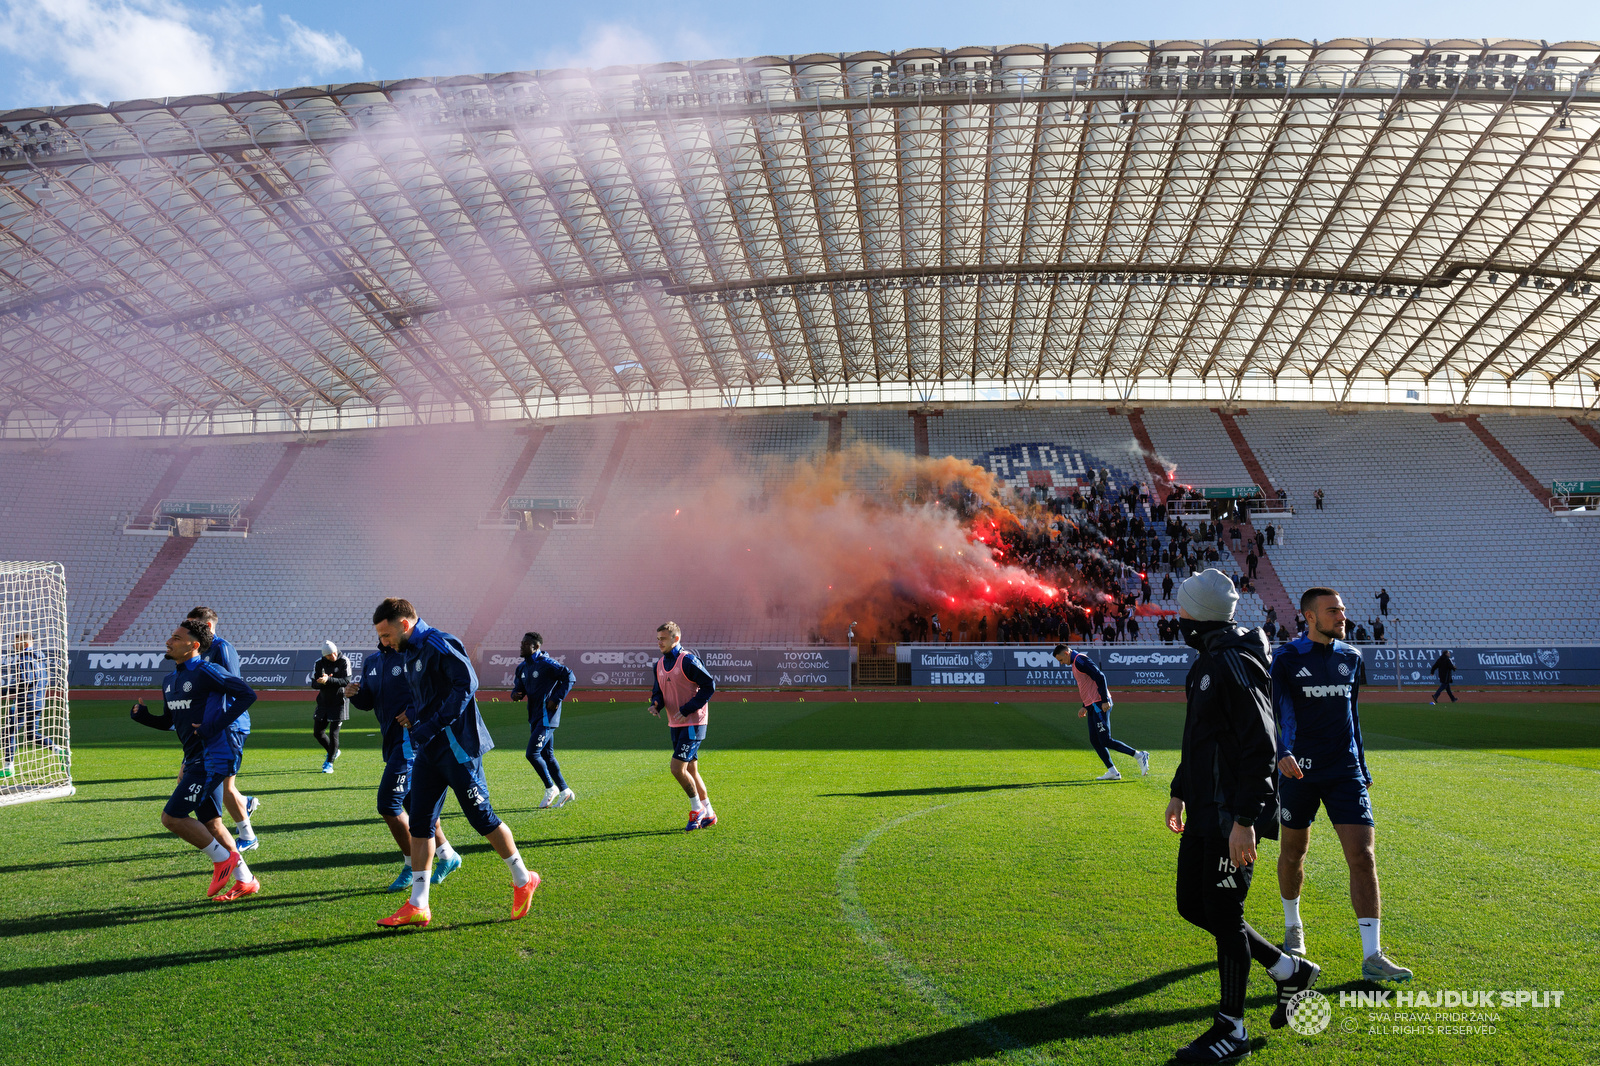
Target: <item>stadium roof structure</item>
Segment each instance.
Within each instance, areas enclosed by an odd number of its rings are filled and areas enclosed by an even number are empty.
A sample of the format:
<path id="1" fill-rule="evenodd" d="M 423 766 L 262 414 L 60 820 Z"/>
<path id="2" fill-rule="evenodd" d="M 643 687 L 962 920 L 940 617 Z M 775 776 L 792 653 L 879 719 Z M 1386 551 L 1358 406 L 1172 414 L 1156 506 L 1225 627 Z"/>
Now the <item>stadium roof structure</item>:
<path id="1" fill-rule="evenodd" d="M 0 428 L 6 436 L 256 431 L 703 407 L 1040 401 L 1487 405 L 1594 409 L 1600 362 L 1600 43 L 1340 39 L 1042 45 L 830 54 L 365 83 L 0 113 Z"/>

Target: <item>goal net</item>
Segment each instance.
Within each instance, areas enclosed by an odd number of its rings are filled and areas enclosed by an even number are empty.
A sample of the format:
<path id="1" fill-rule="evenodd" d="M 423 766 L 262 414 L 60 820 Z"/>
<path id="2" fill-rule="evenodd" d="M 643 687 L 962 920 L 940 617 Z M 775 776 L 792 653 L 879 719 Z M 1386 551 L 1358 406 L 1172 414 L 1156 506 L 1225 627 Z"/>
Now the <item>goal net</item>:
<path id="1" fill-rule="evenodd" d="M 0 805 L 71 795 L 74 791 L 71 781 L 67 678 L 66 595 L 64 568 L 58 563 L 0 561 L 0 761 Z"/>

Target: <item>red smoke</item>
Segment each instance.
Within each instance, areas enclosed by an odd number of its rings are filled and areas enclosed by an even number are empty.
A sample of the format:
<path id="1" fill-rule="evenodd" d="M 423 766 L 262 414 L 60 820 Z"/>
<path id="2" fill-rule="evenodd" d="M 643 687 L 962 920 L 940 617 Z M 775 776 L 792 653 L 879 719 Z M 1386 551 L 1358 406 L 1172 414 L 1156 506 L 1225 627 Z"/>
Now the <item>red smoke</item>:
<path id="1" fill-rule="evenodd" d="M 932 459 L 858 445 L 816 460 L 774 461 L 761 473 L 762 494 L 752 500 L 752 484 L 732 477 L 687 483 L 692 498 L 661 513 L 659 523 L 671 554 L 695 574 L 696 611 L 679 601 L 677 614 L 745 612 L 789 619 L 796 630 L 814 627 L 830 642 L 842 641 L 850 622 L 858 623 L 858 640 L 897 639 L 900 624 L 912 610 L 939 615 L 946 631 L 956 631 L 958 621 L 988 616 L 992 627 L 1001 608 L 1066 601 L 1076 580 L 1073 574 L 1037 574 L 1007 561 L 1001 538 L 1024 522 L 1035 526 L 1052 517 L 1041 510 L 1019 515 L 1000 501 L 993 476 L 975 464 L 951 457 Z M 932 497 L 965 489 L 968 518 L 959 518 L 955 507 Z"/>

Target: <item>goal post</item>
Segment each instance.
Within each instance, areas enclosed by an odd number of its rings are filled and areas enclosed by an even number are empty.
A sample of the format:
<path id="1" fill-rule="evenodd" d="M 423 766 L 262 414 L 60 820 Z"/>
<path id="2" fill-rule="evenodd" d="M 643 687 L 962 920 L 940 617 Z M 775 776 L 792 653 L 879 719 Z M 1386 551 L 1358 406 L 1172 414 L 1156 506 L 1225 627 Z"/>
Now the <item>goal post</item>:
<path id="1" fill-rule="evenodd" d="M 60 563 L 0 561 L 0 805 L 72 795 L 69 717 L 65 574 Z"/>

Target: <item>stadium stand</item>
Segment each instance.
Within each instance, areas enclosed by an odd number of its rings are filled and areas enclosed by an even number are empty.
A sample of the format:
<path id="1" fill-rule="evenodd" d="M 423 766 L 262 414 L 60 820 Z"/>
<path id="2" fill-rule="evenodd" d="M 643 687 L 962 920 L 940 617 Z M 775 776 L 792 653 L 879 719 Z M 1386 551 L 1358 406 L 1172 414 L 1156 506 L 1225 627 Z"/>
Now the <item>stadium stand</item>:
<path id="1" fill-rule="evenodd" d="M 199 602 L 217 607 L 232 640 L 257 647 L 370 643 L 367 606 L 383 595 L 403 590 L 436 622 L 491 646 L 511 646 L 529 624 L 592 643 L 640 644 L 621 607 L 678 619 L 703 643 L 804 641 L 811 623 L 746 604 L 722 604 L 696 615 L 673 603 L 672 587 L 622 533 L 667 514 L 683 500 L 687 457 L 705 457 L 756 496 L 770 460 L 814 456 L 826 448 L 829 423 L 792 411 L 560 420 L 541 433 L 511 424 L 442 426 L 210 444 L 203 437 L 183 452 L 158 442 L 63 441 L 48 449 L 8 444 L 0 452 L 0 514 L 10 555 L 61 560 L 68 567 L 70 639 L 156 647 L 175 618 Z M 1257 408 L 1231 416 L 1258 469 L 1254 476 L 1219 413 L 1199 406 L 1118 413 L 1101 408 L 949 409 L 926 420 L 930 452 L 983 462 L 991 453 L 1024 446 L 1071 447 L 1125 479 L 1152 480 L 1139 433 L 1181 484 L 1240 485 L 1261 479 L 1287 490 L 1297 513 L 1275 523 L 1285 536 L 1266 553 L 1289 598 L 1313 583 L 1341 587 L 1358 621 L 1374 616 L 1380 586 L 1392 593 L 1391 628 L 1405 640 L 1584 641 L 1600 636 L 1593 597 L 1600 521 L 1550 513 L 1468 424 L 1413 410 L 1331 414 L 1320 410 Z M 1540 483 L 1600 474 L 1600 449 L 1576 425 L 1556 417 L 1484 415 L 1481 427 Z M 121 528 L 162 497 L 245 500 L 251 523 L 248 538 L 137 536 Z M 478 519 L 511 496 L 581 498 L 596 512 L 595 526 L 518 531 L 479 528 Z M 841 439 L 909 452 L 914 446 L 914 422 L 903 408 L 848 411 Z M 182 541 L 185 552 L 145 601 L 133 593 L 166 545 Z M 1255 623 L 1264 616 L 1262 595 L 1246 595 L 1240 618 Z M 111 623 L 124 603 L 134 612 L 118 633 Z M 1327 510 L 1315 512 L 1310 499 L 1318 487 L 1327 493 Z M 1241 565 L 1224 551 L 1224 570 Z"/>
<path id="2" fill-rule="evenodd" d="M 1285 524 L 1289 542 L 1270 552 L 1290 591 L 1328 584 L 1343 590 L 1352 617 L 1362 621 L 1377 615 L 1376 592 L 1385 587 L 1394 598 L 1390 609 L 1403 641 L 1587 641 L 1597 636 L 1595 520 L 1552 515 L 1462 422 L 1442 422 L 1423 412 L 1366 411 L 1356 414 L 1254 409 L 1237 420 L 1270 477 L 1287 488 L 1298 513 Z M 1582 438 L 1560 419 L 1525 416 L 1509 438 L 1517 445 L 1533 439 L 1569 442 L 1573 462 L 1594 464 L 1581 450 Z M 1320 487 L 1327 495 L 1325 510 L 1315 511 L 1310 497 Z M 1553 460 L 1547 445 L 1535 462 L 1542 468 Z"/>

